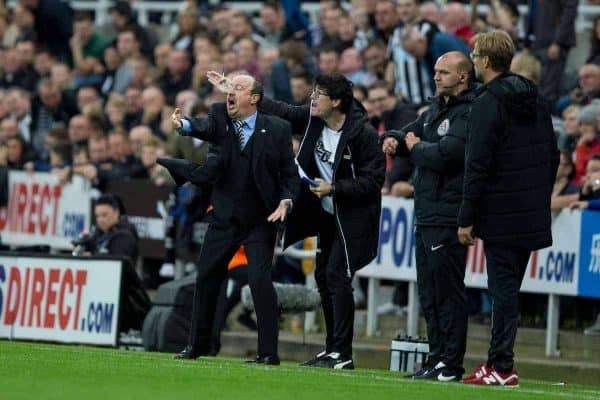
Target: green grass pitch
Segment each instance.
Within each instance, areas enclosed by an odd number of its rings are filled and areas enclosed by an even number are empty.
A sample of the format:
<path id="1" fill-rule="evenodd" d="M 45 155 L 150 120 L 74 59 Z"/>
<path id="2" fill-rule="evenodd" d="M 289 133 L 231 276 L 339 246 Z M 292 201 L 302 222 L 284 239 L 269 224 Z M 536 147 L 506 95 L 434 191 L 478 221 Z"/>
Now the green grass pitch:
<path id="1" fill-rule="evenodd" d="M 511 389 L 467 386 L 455 383 L 420 382 L 402 379 L 399 374 L 381 370 L 358 369 L 353 371 L 338 371 L 298 366 L 294 363 L 284 363 L 278 367 L 247 365 L 241 359 L 215 358 L 204 358 L 194 361 L 173 360 L 171 354 L 151 353 L 88 347 L 19 342 L 0 341 L 0 400 L 37 399 L 83 400 L 148 399 L 235 399 L 286 400 L 308 399 L 349 400 L 393 399 L 398 400 L 418 399 L 423 400 L 486 399 L 559 399 L 600 400 L 600 386 L 554 385 L 549 382 L 522 380 L 520 387 Z"/>

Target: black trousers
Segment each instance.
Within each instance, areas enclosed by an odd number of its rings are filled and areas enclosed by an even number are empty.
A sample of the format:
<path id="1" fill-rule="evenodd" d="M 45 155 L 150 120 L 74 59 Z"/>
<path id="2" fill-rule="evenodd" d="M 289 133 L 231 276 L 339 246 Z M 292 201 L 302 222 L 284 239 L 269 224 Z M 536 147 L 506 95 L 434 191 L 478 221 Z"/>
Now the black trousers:
<path id="1" fill-rule="evenodd" d="M 345 254 L 344 244 L 336 227 L 334 216 L 322 210 L 321 222 L 321 229 L 318 235 L 318 247 L 321 251 L 317 254 L 316 261 L 315 278 L 321 298 L 326 327 L 326 351 L 340 353 L 344 358 L 352 356 L 352 346 L 355 306 L 352 285 L 353 272 L 348 269 Z"/>
<path id="2" fill-rule="evenodd" d="M 496 245 L 484 243 L 487 267 L 489 293 L 492 300 L 492 334 L 488 357 L 487 365 L 494 368 L 503 374 L 511 371 L 514 364 L 514 354 L 513 349 L 517 330 L 519 311 L 518 294 L 525 272 L 531 251 L 526 249 L 510 246 Z"/>
<path id="3" fill-rule="evenodd" d="M 233 309 L 241 300 L 241 290 L 248 282 L 248 270 L 246 266 L 239 266 L 228 271 L 226 278 L 223 282 L 219 291 L 216 309 L 213 324 L 211 344 L 214 350 L 219 350 L 221 346 L 221 334 L 226 325 L 226 321 L 229 314 Z"/>
<path id="4" fill-rule="evenodd" d="M 235 227 L 224 227 L 211 224 L 207 231 L 198 262 L 198 274 L 195 287 L 191 326 L 190 331 L 190 344 L 203 353 L 208 351 L 219 291 L 226 276 L 228 263 L 241 244 L 244 244 L 248 263 L 248 281 L 252 294 L 257 318 L 258 334 L 258 343 L 257 354 L 261 356 L 277 355 L 278 327 L 278 310 L 277 297 L 272 283 L 271 272 L 276 232 L 273 225 L 265 223 L 253 228 L 246 230 Z"/>
<path id="5" fill-rule="evenodd" d="M 467 248 L 458 242 L 457 227 L 428 227 L 418 226 L 415 235 L 416 244 L 415 249 L 419 298 L 427 324 L 427 331 L 430 349 L 429 356 L 430 360 L 435 363 L 442 361 L 449 368 L 461 375 L 464 373 L 463 360 L 466 348 L 466 338 L 468 318 L 468 310 L 466 290 L 464 282 L 465 273 Z"/>

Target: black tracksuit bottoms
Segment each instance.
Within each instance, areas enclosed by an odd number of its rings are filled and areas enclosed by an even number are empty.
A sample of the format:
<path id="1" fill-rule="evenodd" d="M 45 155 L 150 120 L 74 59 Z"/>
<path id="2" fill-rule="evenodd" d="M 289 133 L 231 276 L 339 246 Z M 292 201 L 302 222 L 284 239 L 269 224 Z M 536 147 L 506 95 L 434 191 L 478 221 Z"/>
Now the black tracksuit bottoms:
<path id="1" fill-rule="evenodd" d="M 518 294 L 531 252 L 530 250 L 513 246 L 484 243 L 484 248 L 487 262 L 488 288 L 492 303 L 492 333 L 487 363 L 488 367 L 494 367 L 499 373 L 508 373 L 512 370 L 514 363 L 514 354 L 513 349 L 517 331 L 519 313 Z"/>
<path id="2" fill-rule="evenodd" d="M 447 368 L 460 375 L 464 374 L 463 361 L 466 348 L 466 338 L 468 318 L 468 311 L 466 291 L 464 282 L 467 248 L 458 242 L 457 227 L 433 226 L 417 226 L 415 234 L 415 251 L 417 270 L 417 282 L 420 302 L 427 324 L 427 333 L 430 347 L 429 358 L 432 363 L 444 362 Z"/>
<path id="3" fill-rule="evenodd" d="M 355 307 L 353 295 L 352 280 L 353 272 L 349 270 L 346 260 L 344 244 L 336 225 L 334 216 L 322 210 L 320 229 L 318 236 L 318 252 L 316 258 L 315 280 L 320 294 L 326 327 L 326 351 L 340 353 L 343 358 L 351 358 Z"/>

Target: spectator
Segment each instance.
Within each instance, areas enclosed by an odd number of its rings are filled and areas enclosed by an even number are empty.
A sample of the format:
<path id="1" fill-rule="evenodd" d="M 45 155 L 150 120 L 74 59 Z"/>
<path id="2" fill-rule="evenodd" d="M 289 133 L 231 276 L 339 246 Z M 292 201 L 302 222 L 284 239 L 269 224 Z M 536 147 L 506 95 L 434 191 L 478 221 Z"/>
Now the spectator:
<path id="1" fill-rule="evenodd" d="M 77 114 L 72 117 L 69 122 L 68 129 L 68 133 L 69 139 L 73 145 L 81 145 L 85 146 L 87 144 L 87 140 L 91 137 L 92 133 L 92 127 L 90 119 L 86 116 L 82 114 Z"/>
<path id="2" fill-rule="evenodd" d="M 35 160 L 35 154 L 27 145 L 21 136 L 17 135 L 9 137 L 6 141 L 6 152 L 7 166 L 11 169 L 22 170 L 26 163 L 30 162 Z"/>
<path id="3" fill-rule="evenodd" d="M 307 72 L 303 70 L 298 70 L 293 72 L 290 79 L 290 83 L 291 91 L 294 102 L 294 104 L 300 106 L 309 105 L 312 92 L 313 88 L 313 76 Z"/>
<path id="4" fill-rule="evenodd" d="M 399 129 L 410 122 L 414 121 L 417 117 L 416 112 L 416 106 L 408 102 L 402 98 L 397 98 L 391 89 L 389 83 L 382 81 L 378 81 L 369 87 L 368 92 L 368 98 L 373 105 L 375 114 L 380 119 L 381 127 L 379 123 L 374 127 L 380 132 L 392 129 Z"/>
<path id="5" fill-rule="evenodd" d="M 158 139 L 154 137 L 150 137 L 149 139 L 142 143 L 140 153 L 142 163 L 146 169 L 148 175 L 152 181 L 157 186 L 163 186 L 167 184 L 175 184 L 168 170 L 162 166 L 156 163 L 158 157 L 164 156 L 164 149 Z"/>
<path id="6" fill-rule="evenodd" d="M 56 63 L 56 60 L 47 48 L 42 47 L 38 47 L 35 54 L 34 59 L 34 68 L 38 75 L 42 78 L 50 76 L 51 67 Z"/>
<path id="7" fill-rule="evenodd" d="M 192 110 L 195 105 L 199 102 L 199 98 L 197 94 L 192 90 L 186 90 L 178 93 L 175 100 L 175 108 L 181 109 L 184 115 L 193 115 Z"/>
<path id="8" fill-rule="evenodd" d="M 5 50 L 2 62 L 2 76 L 0 79 L 0 87 L 5 89 L 13 86 L 20 87 L 29 91 L 30 92 L 34 91 L 37 83 L 38 77 L 36 72 L 32 69 L 26 67 L 23 63 L 16 48 L 14 48 Z"/>
<path id="9" fill-rule="evenodd" d="M 170 54 L 166 72 L 162 79 L 158 82 L 161 88 L 168 104 L 174 104 L 175 98 L 178 92 L 188 89 L 192 84 L 191 63 L 189 57 L 189 53 L 185 50 L 174 48 Z"/>
<path id="10" fill-rule="evenodd" d="M 106 103 L 105 112 L 106 119 L 108 123 L 108 128 L 113 129 L 117 128 L 124 129 L 125 117 L 125 111 L 127 106 L 127 102 L 125 101 L 125 97 L 117 93 L 111 93 Z"/>
<path id="11" fill-rule="evenodd" d="M 562 117 L 563 131 L 558 138 L 558 144 L 559 150 L 568 152 L 572 154 L 575 150 L 580 135 L 578 119 L 581 107 L 577 105 L 572 105 L 563 110 Z"/>
<path id="12" fill-rule="evenodd" d="M 130 86 L 134 86 L 142 89 L 152 83 L 152 77 L 150 71 L 150 64 L 148 60 L 142 57 L 137 58 L 132 58 L 127 61 L 127 64 L 130 69 L 131 73 L 131 79 L 129 83 Z M 162 79 L 165 79 L 164 75 Z"/>
<path id="13" fill-rule="evenodd" d="M 526 49 L 514 57 L 511 66 L 511 72 L 521 75 L 537 84 L 539 82 L 541 73 L 541 65 L 539 61 L 531 54 L 529 50 Z"/>
<path id="14" fill-rule="evenodd" d="M 107 183 L 112 180 L 123 179 L 133 179 L 138 178 L 143 179 L 148 178 L 147 171 L 139 159 L 133 155 L 127 134 L 123 131 L 116 130 L 109 133 L 108 140 L 109 151 L 111 163 L 109 168 L 98 171 L 97 180 L 98 178 L 98 186 L 101 190 L 105 188 Z"/>
<path id="15" fill-rule="evenodd" d="M 88 76 L 101 73 L 103 69 L 101 62 L 103 58 L 105 48 L 110 44 L 110 39 L 98 32 L 94 31 L 94 21 L 91 12 L 80 11 L 75 13 L 73 30 L 73 34 L 69 42 L 70 48 L 73 58 L 73 65 L 75 74 L 80 77 L 88 77 Z"/>
<path id="16" fill-rule="evenodd" d="M 142 89 L 137 87 L 131 86 L 126 89 L 125 95 L 126 105 L 126 110 L 125 117 L 123 122 L 125 129 L 130 130 L 133 126 L 140 125 L 144 108 L 142 98 Z"/>
<path id="17" fill-rule="evenodd" d="M 141 53 L 148 58 L 151 58 L 153 54 L 153 49 L 156 44 L 156 37 L 148 31 L 139 25 L 135 20 L 133 11 L 128 1 L 124 0 L 117 0 L 109 11 L 114 25 L 117 31 L 121 32 L 130 28 L 133 29 L 135 35 L 139 41 Z"/>
<path id="18" fill-rule="evenodd" d="M 432 73 L 434 60 L 426 60 L 415 57 L 407 51 L 402 39 L 411 29 L 416 30 L 427 37 L 428 42 L 432 41 L 433 35 L 439 32 L 437 25 L 425 20 L 420 20 L 416 0 L 403 0 L 398 3 L 398 10 L 403 25 L 395 30 L 389 42 L 390 61 L 387 66 L 385 79 L 394 83 L 394 92 L 416 104 L 424 103 L 428 98 L 433 96 L 433 80 Z"/>
<path id="19" fill-rule="evenodd" d="M 320 43 L 320 47 L 329 47 L 338 48 L 340 44 L 340 40 L 338 32 L 339 21 L 342 15 L 342 11 L 339 6 L 335 6 L 325 10 L 321 21 L 322 31 L 322 35 Z"/>
<path id="20" fill-rule="evenodd" d="M 419 7 L 419 19 L 428 21 L 433 23 L 437 25 L 441 24 L 443 17 L 442 9 L 441 11 L 439 4 L 434 1 L 424 1 Z"/>
<path id="21" fill-rule="evenodd" d="M 154 69 L 153 76 L 154 80 L 160 80 L 166 73 L 168 66 L 168 62 L 171 51 L 173 49 L 170 43 L 164 42 L 158 44 L 154 49 Z"/>
<path id="22" fill-rule="evenodd" d="M 69 46 L 69 41 L 73 33 L 73 11 L 68 3 L 58 0 L 20 0 L 23 5 L 33 12 L 35 19 L 35 31 L 38 42 L 50 49 L 55 57 L 62 62 L 67 62 L 71 60 L 71 54 Z"/>
<path id="23" fill-rule="evenodd" d="M 458 37 L 470 46 L 475 33 L 473 32 L 469 23 L 469 16 L 464 4 L 457 2 L 450 2 L 445 5 L 442 11 L 441 21 L 445 31 Z"/>
<path id="24" fill-rule="evenodd" d="M 78 111 L 82 113 L 88 110 L 92 110 L 97 113 L 102 113 L 103 105 L 102 100 L 98 91 L 94 86 L 84 86 L 77 89 L 76 99 Z"/>
<path id="25" fill-rule="evenodd" d="M 157 87 L 152 86 L 145 89 L 142 93 L 142 105 L 143 109 L 142 113 L 141 124 L 146 125 L 152 129 L 153 134 L 162 140 L 166 140 L 167 136 L 161 125 L 164 115 L 168 114 L 167 119 L 170 114 L 170 112 L 165 103 L 165 97 L 162 91 Z"/>
<path id="26" fill-rule="evenodd" d="M 177 27 L 178 29 L 177 34 L 171 43 L 173 48 L 187 51 L 191 54 L 193 50 L 193 44 L 194 36 L 200 28 L 199 19 L 200 15 L 197 8 L 189 6 L 180 11 L 177 17 Z"/>
<path id="27" fill-rule="evenodd" d="M 586 172 L 586 166 L 593 155 L 600 153 L 600 139 L 598 135 L 597 113 L 600 106 L 600 102 L 593 102 L 593 103 L 581 109 L 578 117 L 580 136 L 575 149 L 576 171 L 574 182 L 578 185 L 582 184 L 582 179 Z"/>
<path id="28" fill-rule="evenodd" d="M 578 0 L 569 0 L 546 2 L 542 2 L 538 0 L 530 0 L 530 9 L 533 14 L 527 31 L 534 36 L 532 47 L 533 52 L 542 64 L 542 69 L 539 89 L 542 96 L 553 103 L 558 99 L 566 63 L 570 48 L 576 45 L 575 28 L 575 20 L 577 13 Z"/>
<path id="29" fill-rule="evenodd" d="M 392 0 L 384 0 L 376 2 L 374 17 L 377 37 L 385 43 L 388 43 L 397 27 L 401 22 L 400 17 L 397 10 L 404 9 L 404 6 L 399 4 L 396 7 L 396 3 Z M 408 0 L 414 2 L 416 8 L 416 0 Z"/>
<path id="30" fill-rule="evenodd" d="M 388 65 L 387 60 L 387 48 L 384 42 L 377 40 L 369 44 L 363 53 L 363 57 L 365 61 L 366 65 L 366 71 L 374 76 L 378 79 L 384 79 L 386 73 L 386 69 Z"/>
<path id="31" fill-rule="evenodd" d="M 132 152 L 136 157 L 141 158 L 142 145 L 149 141 L 153 138 L 153 134 L 152 130 L 148 127 L 144 125 L 140 125 L 135 127 L 130 130 L 129 135 L 129 140 L 131 147 Z"/>
<path id="32" fill-rule="evenodd" d="M 257 43 L 249 37 L 246 37 L 239 40 L 234 46 L 234 48 L 237 52 L 239 65 L 240 69 L 250 73 L 255 76 L 260 76 L 260 70 L 257 57 L 258 57 L 258 49 L 259 47 Z"/>
<path id="33" fill-rule="evenodd" d="M 318 60 L 319 70 L 321 74 L 326 75 L 330 75 L 334 73 L 338 72 L 339 63 L 340 55 L 337 50 L 333 47 L 322 47 L 318 53 Z"/>
<path id="34" fill-rule="evenodd" d="M 10 25 L 6 30 L 2 38 L 2 43 L 5 48 L 13 48 L 19 39 L 25 37 L 29 37 L 34 33 L 35 17 L 32 11 L 20 2 L 15 2 L 12 11 L 12 20 Z"/>
<path id="35" fill-rule="evenodd" d="M 104 135 L 96 135 L 91 137 L 88 141 L 88 146 L 89 162 L 97 166 L 109 162 L 108 138 Z"/>
<path id="36" fill-rule="evenodd" d="M 598 201 L 600 198 L 600 154 L 594 154 L 588 162 L 586 169 L 586 174 L 582 180 L 582 186 L 580 192 L 579 201 L 572 203 L 570 208 L 578 208 L 582 209 L 591 206 L 596 210 L 600 209 Z"/>
<path id="37" fill-rule="evenodd" d="M 469 47 L 461 40 L 454 36 L 447 33 L 438 32 L 428 36 L 418 29 L 407 29 L 402 36 L 402 43 L 406 51 L 418 60 L 424 60 L 428 75 L 431 80 L 433 76 L 433 67 L 436 60 L 443 54 L 452 51 L 459 51 L 467 55 L 470 53 Z"/>
<path id="38" fill-rule="evenodd" d="M 600 16 L 596 16 L 594 19 L 592 28 L 590 32 L 591 34 L 591 45 L 590 52 L 586 61 L 587 64 L 593 64 L 597 65 L 600 64 Z"/>
<path id="39" fill-rule="evenodd" d="M 575 88 L 567 95 L 561 97 L 557 102 L 556 106 L 558 113 L 561 113 L 565 108 L 571 104 L 587 105 L 593 100 L 600 97 L 600 65 L 585 63 L 579 70 L 579 87 Z"/>
<path id="40" fill-rule="evenodd" d="M 355 47 L 348 47 L 341 53 L 338 70 L 355 85 L 369 86 L 376 80 L 375 76 L 364 69 L 364 62 L 360 53 Z"/>
<path id="41" fill-rule="evenodd" d="M 8 117 L 0 120 L 0 143 L 5 144 L 10 137 L 20 136 L 19 127 L 16 120 L 13 118 Z M 24 139 L 25 142 L 25 138 Z"/>
<path id="42" fill-rule="evenodd" d="M 238 12 L 236 11 L 229 21 L 229 35 L 222 39 L 221 44 L 222 48 L 231 48 L 234 43 L 245 37 L 249 37 L 260 45 L 262 46 L 265 42 L 264 38 L 254 31 L 254 28 L 249 16 L 242 12 Z"/>
<path id="43" fill-rule="evenodd" d="M 488 32 L 497 29 L 503 30 L 508 33 L 513 41 L 517 41 L 517 25 L 519 13 L 516 3 L 512 0 L 491 0 L 489 11 L 484 17 L 480 16 L 477 11 L 478 0 L 471 0 L 471 25 L 474 32 L 477 33 Z"/>
<path id="44" fill-rule="evenodd" d="M 373 123 L 379 134 L 391 129 L 400 129 L 417 118 L 416 107 L 413 105 L 395 97 L 388 83 L 384 81 L 379 81 L 368 88 L 368 99 L 372 106 L 371 122 Z M 386 178 L 383 190 L 383 194 L 388 194 L 399 197 L 412 197 L 414 189 L 410 179 L 414 169 L 414 166 L 410 159 L 405 157 L 396 157 L 386 156 Z"/>
<path id="45" fill-rule="evenodd" d="M 58 123 L 67 124 L 71 117 L 76 111 L 74 105 L 70 104 L 64 97 L 58 85 L 46 77 L 40 81 L 38 96 L 33 100 L 32 107 L 32 119 L 31 130 L 32 134 L 31 143 L 38 156 L 43 160 L 47 159 L 48 153 L 44 145 L 44 142 L 49 129 Z"/>
<path id="46" fill-rule="evenodd" d="M 349 13 L 343 10 L 337 24 L 338 50 L 341 52 L 349 48 L 354 48 L 359 51 L 364 47 L 361 41 L 357 41 L 356 28 L 351 17 Z"/>
<path id="47" fill-rule="evenodd" d="M 7 112 L 13 117 L 18 125 L 18 130 L 27 143 L 31 145 L 32 141 L 32 136 L 31 125 L 32 121 L 31 108 L 31 101 L 29 92 L 19 88 L 11 88 L 6 95 L 5 104 L 7 108 Z"/>
<path id="48" fill-rule="evenodd" d="M 312 73 L 315 71 L 310 59 L 307 46 L 302 42 L 296 41 L 290 41 L 283 43 L 280 47 L 280 58 L 274 61 L 271 66 L 270 85 L 273 92 L 273 99 L 291 103 L 293 102 L 289 81 L 291 71 L 298 68 L 303 68 Z"/>
<path id="49" fill-rule="evenodd" d="M 286 24 L 286 20 L 284 11 L 279 1 L 269 0 L 264 2 L 260 11 L 260 19 L 265 42 L 264 43 L 265 46 L 269 46 L 276 47 L 286 40 L 290 39 L 294 36 Z"/>
<path id="50" fill-rule="evenodd" d="M 122 61 L 117 49 L 116 46 L 110 45 L 104 49 L 104 57 L 103 59 L 105 68 L 100 80 L 100 85 L 101 91 L 104 97 L 107 97 L 109 92 L 114 91 L 122 94 L 124 92 L 124 88 L 128 85 L 130 77 L 126 75 L 123 75 L 123 71 L 119 76 L 119 81 L 116 81 L 117 77 L 117 71 L 121 65 Z"/>
<path id="51" fill-rule="evenodd" d="M 577 201 L 579 197 L 579 190 L 573 183 L 573 179 L 575 176 L 575 166 L 572 160 L 571 153 L 566 151 L 561 151 L 559 164 L 552 194 L 551 203 L 551 207 L 552 211 L 559 211 Z"/>

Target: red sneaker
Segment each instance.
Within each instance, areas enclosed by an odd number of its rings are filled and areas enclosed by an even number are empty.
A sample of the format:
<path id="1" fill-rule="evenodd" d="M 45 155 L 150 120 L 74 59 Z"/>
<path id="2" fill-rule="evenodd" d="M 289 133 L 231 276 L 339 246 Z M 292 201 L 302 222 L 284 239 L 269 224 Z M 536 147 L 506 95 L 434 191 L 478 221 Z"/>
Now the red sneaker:
<path id="1" fill-rule="evenodd" d="M 467 380 L 468 379 L 463 380 L 463 383 L 468 384 L 498 386 L 511 387 L 511 388 L 519 386 L 519 379 L 517 371 L 513 368 L 509 373 L 504 374 L 497 371 L 493 368 L 484 367 L 486 372 L 485 374 L 481 373 L 477 377 L 477 370 L 474 378 Z M 483 372 L 483 368 L 479 371 Z"/>
<path id="2" fill-rule="evenodd" d="M 486 364 L 487 363 L 483 363 L 474 369 L 473 374 L 463 378 L 462 383 L 471 383 L 469 382 L 480 378 L 488 373 L 488 368 Z"/>

